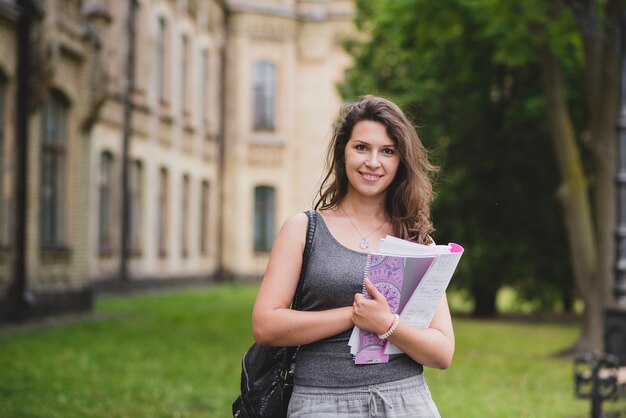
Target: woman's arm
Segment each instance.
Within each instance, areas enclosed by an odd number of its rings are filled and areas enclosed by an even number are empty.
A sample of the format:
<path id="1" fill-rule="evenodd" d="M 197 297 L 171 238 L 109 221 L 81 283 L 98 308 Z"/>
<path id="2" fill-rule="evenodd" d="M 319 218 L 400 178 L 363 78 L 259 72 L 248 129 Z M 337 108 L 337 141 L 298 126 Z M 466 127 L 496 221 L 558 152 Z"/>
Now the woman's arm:
<path id="1" fill-rule="evenodd" d="M 446 296 L 444 295 L 437 308 L 429 327 L 425 329 L 416 328 L 401 321 L 388 340 L 417 362 L 425 366 L 444 370 L 450 366 L 454 354 L 455 342 L 453 328 Z M 374 299 L 367 299 L 361 294 L 356 294 L 353 306 L 353 322 L 362 329 L 379 334 L 384 334 L 393 320 L 393 316 L 385 298 L 370 281 L 366 279 L 366 289 Z"/>
<path id="2" fill-rule="evenodd" d="M 256 342 L 263 345 L 297 345 L 310 343 L 342 332 L 352 327 L 352 307 L 338 308 L 324 311 L 308 312 L 297 311 L 289 309 L 298 283 L 302 261 L 308 219 L 306 214 L 301 213 L 292 216 L 284 223 L 279 232 L 271 252 L 266 272 L 262 281 L 255 303 L 252 316 L 252 330 Z"/>

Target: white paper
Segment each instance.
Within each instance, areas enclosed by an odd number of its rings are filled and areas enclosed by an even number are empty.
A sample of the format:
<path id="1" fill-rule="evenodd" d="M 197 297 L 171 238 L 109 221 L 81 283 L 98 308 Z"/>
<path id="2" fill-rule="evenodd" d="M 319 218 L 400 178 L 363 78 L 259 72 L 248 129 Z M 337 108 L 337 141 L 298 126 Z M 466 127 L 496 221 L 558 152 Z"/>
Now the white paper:
<path id="1" fill-rule="evenodd" d="M 436 309 L 442 298 L 461 257 L 462 252 L 439 254 L 438 255 L 400 314 L 401 321 L 418 328 L 427 328 L 432 320 Z M 403 352 L 393 344 L 387 343 L 384 354 L 398 354 Z"/>
<path id="2" fill-rule="evenodd" d="M 455 252 L 451 252 L 453 244 L 447 245 L 422 245 L 394 237 L 388 236 L 381 240 L 377 254 L 403 256 L 435 256 L 434 260 L 428 269 L 417 287 L 400 313 L 401 321 L 418 328 L 428 328 L 435 311 L 442 298 L 463 253 L 462 248 L 458 247 Z M 357 355 L 359 341 L 359 328 L 355 326 L 349 340 L 351 354 Z M 388 342 L 385 347 L 384 354 L 398 354 L 403 352 L 392 344 Z"/>

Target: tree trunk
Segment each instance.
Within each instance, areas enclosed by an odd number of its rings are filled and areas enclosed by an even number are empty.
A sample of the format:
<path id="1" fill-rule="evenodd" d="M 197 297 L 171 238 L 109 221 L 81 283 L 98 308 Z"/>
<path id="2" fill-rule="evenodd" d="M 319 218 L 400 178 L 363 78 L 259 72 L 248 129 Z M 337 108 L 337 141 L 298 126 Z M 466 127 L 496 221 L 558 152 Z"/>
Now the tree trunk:
<path id="1" fill-rule="evenodd" d="M 548 45 L 541 48 L 540 59 L 542 82 L 549 125 L 560 173 L 563 181 L 558 192 L 564 211 L 569 250 L 573 266 L 573 272 L 576 284 L 585 304 L 585 312 L 581 337 L 574 347 L 574 351 L 596 351 L 601 348 L 602 336 L 602 315 L 597 313 L 604 311 L 603 288 L 596 282 L 597 266 L 597 248 L 586 179 L 565 97 L 565 92 L 559 61 Z"/>
<path id="2" fill-rule="evenodd" d="M 584 297 L 585 307 L 583 318 L 583 328 L 578 339 L 574 344 L 561 350 L 559 354 L 564 355 L 571 355 L 591 352 L 598 354 L 603 351 L 604 319 L 605 306 L 602 302 L 601 292 L 597 291 L 594 295 L 589 295 L 588 297 Z"/>
<path id="3" fill-rule="evenodd" d="M 483 286 L 479 283 L 476 283 L 471 289 L 473 298 L 475 303 L 472 316 L 482 318 L 490 318 L 495 317 L 497 313 L 496 302 L 497 289 L 494 289 L 493 286 Z"/>
<path id="4" fill-rule="evenodd" d="M 561 292 L 561 299 L 563 306 L 563 313 L 568 314 L 574 313 L 573 312 L 573 299 L 572 292 L 570 289 L 566 289 Z"/>
<path id="5" fill-rule="evenodd" d="M 622 0 L 608 0 L 603 18 L 598 15 L 596 1 L 569 0 L 569 4 L 577 19 L 584 49 L 585 59 L 585 85 L 590 116 L 589 125 L 592 142 L 594 173 L 593 202 L 595 215 L 597 264 L 589 286 L 594 292 L 590 295 L 582 294 L 585 300 L 585 317 L 583 331 L 573 351 L 597 351 L 602 349 L 604 326 L 604 315 L 607 307 L 613 303 L 613 291 L 614 278 L 613 269 L 615 253 L 616 194 L 614 183 L 616 172 L 616 120 L 618 107 L 619 73 L 618 41 L 624 6 Z"/>
<path id="6" fill-rule="evenodd" d="M 621 2 L 613 0 L 607 3 L 606 17 L 607 23 L 597 25 L 601 27 L 598 33 L 583 33 L 583 41 L 585 45 L 585 67 L 589 66 L 590 60 L 597 60 L 599 64 L 588 69 L 586 79 L 594 84 L 587 85 L 588 102 L 592 104 L 589 110 L 595 180 L 594 189 L 594 207 L 597 231 L 598 265 L 597 279 L 603 291 L 604 306 L 612 305 L 614 276 L 616 212 L 617 207 L 615 181 L 617 171 L 616 146 L 616 123 L 618 111 L 619 91 L 619 26 L 621 22 L 622 12 Z"/>

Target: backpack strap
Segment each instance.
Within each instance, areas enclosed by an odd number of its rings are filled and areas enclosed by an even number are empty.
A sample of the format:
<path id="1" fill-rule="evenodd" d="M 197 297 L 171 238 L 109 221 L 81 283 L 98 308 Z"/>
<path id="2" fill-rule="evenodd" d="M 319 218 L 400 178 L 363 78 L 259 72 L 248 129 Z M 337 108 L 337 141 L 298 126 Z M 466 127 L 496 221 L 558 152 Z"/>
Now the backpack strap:
<path id="1" fill-rule="evenodd" d="M 308 224 L 307 228 L 305 245 L 304 249 L 300 275 L 298 283 L 292 304 L 292 309 L 298 309 L 298 304 L 299 298 L 303 285 L 312 248 L 312 243 L 316 227 L 317 219 L 317 212 L 314 210 L 307 210 L 306 214 L 308 218 Z"/>

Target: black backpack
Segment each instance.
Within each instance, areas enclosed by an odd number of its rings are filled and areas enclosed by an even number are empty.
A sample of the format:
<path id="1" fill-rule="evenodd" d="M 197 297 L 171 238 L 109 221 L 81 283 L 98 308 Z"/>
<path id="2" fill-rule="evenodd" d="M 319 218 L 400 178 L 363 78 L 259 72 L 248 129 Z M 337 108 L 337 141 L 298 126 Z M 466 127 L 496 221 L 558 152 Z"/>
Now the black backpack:
<path id="1" fill-rule="evenodd" d="M 293 374 L 298 347 L 284 347 L 264 346 L 254 343 L 243 356 L 241 378 L 241 393 L 232 404 L 233 417 L 238 418 L 279 418 L 286 417 L 287 409 L 293 388 Z M 316 212 L 310 209 L 307 213 L 308 221 L 307 233 L 299 281 L 292 304 L 292 309 L 297 309 L 297 304 L 309 258 L 316 225 Z"/>

